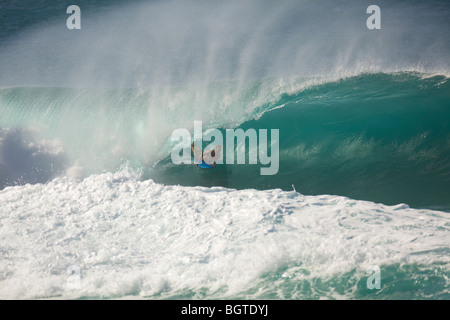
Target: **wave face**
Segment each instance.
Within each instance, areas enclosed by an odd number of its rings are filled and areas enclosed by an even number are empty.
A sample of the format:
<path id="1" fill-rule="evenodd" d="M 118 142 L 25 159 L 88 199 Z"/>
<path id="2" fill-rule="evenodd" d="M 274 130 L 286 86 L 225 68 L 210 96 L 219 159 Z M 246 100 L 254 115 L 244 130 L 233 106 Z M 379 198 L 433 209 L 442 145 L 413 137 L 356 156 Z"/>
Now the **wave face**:
<path id="1" fill-rule="evenodd" d="M 0 100 L 3 106 L 2 126 L 15 129 L 3 130 L 1 143 L 2 157 L 2 186 L 49 181 L 58 175 L 71 173 L 80 178 L 105 171 L 115 171 L 127 162 L 133 169 L 143 171 L 143 178 L 166 184 L 178 184 L 186 186 L 220 186 L 239 189 L 245 188 L 296 190 L 305 195 L 333 194 L 388 204 L 406 203 L 411 206 L 448 210 L 450 206 L 449 190 L 450 184 L 450 88 L 448 78 L 441 76 L 426 77 L 416 73 L 368 74 L 320 84 L 310 84 L 305 80 L 248 82 L 245 86 L 232 82 L 214 83 L 204 88 L 201 99 L 189 88 L 148 90 L 116 89 L 13 88 L 0 90 Z M 180 128 L 192 129 L 195 120 L 203 120 L 206 128 L 221 128 L 224 138 L 226 128 L 255 129 L 279 129 L 279 169 L 276 175 L 264 176 L 260 174 L 261 164 L 248 164 L 249 144 L 232 146 L 236 149 L 246 153 L 246 164 L 222 165 L 212 171 L 203 171 L 191 165 L 174 165 L 170 156 L 172 130 Z M 159 106 L 178 96 L 183 98 L 165 110 L 159 110 Z M 228 98 L 226 108 L 220 103 Z M 274 82 L 282 88 L 274 90 Z M 290 93 L 295 87 L 302 88 Z"/>
<path id="2" fill-rule="evenodd" d="M 279 172 L 271 176 L 260 175 L 261 164 L 248 164 L 249 145 L 234 145 L 235 150 L 246 150 L 246 165 L 225 165 L 216 172 L 194 170 L 189 166 L 174 166 L 169 157 L 159 163 L 150 175 L 157 181 L 174 184 L 211 186 L 216 184 L 238 189 L 249 188 L 266 189 L 271 188 L 294 189 L 304 194 L 335 194 L 389 204 L 406 203 L 418 207 L 434 207 L 448 210 L 450 203 L 450 115 L 450 82 L 444 77 L 424 78 L 417 74 L 404 73 L 400 74 L 368 74 L 311 87 L 292 95 L 285 95 L 275 105 L 267 107 L 275 109 L 240 125 L 240 129 L 279 129 Z"/>

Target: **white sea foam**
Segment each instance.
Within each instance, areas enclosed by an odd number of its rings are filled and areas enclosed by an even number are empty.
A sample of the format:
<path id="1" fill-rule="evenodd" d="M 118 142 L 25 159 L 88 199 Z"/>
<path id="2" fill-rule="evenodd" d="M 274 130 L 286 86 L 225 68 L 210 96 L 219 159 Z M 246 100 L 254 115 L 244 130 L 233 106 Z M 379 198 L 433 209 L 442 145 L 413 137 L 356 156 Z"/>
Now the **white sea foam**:
<path id="1" fill-rule="evenodd" d="M 324 278 L 354 270 L 365 273 L 368 266 L 413 263 L 424 265 L 439 263 L 448 271 L 450 260 L 448 255 L 450 218 L 446 212 L 412 209 L 405 205 L 388 206 L 336 196 L 307 196 L 277 189 L 265 191 L 159 185 L 150 180 L 140 181 L 139 176 L 125 169 L 120 172 L 92 175 L 79 182 L 66 177 L 58 178 L 46 184 L 26 185 L 6 188 L 0 192 L 0 298 L 67 298 L 90 297 L 114 298 L 139 297 L 174 297 L 191 292 L 193 297 L 200 297 L 204 294 L 210 298 L 237 296 L 260 282 L 264 275 L 282 272 L 282 277 L 293 278 L 299 282 L 317 277 Z"/>

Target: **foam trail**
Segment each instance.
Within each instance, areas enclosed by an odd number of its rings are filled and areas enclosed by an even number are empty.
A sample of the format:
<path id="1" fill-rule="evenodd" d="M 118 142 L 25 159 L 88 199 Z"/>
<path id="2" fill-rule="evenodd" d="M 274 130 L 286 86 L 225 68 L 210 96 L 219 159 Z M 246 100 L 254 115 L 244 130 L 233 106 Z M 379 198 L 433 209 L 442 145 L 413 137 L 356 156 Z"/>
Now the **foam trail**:
<path id="1" fill-rule="evenodd" d="M 339 293 L 341 298 L 357 298 L 359 294 L 375 294 L 364 292 L 367 267 L 374 265 L 380 266 L 383 278 L 383 290 L 376 293 L 381 298 L 395 298 L 397 294 L 416 296 L 432 287 L 431 298 L 445 297 L 449 290 L 444 287 L 450 264 L 448 252 L 448 214 L 436 211 L 410 209 L 407 205 L 387 206 L 335 196 L 303 196 L 295 192 L 286 192 L 276 189 L 263 191 L 214 188 L 163 186 L 150 181 L 139 181 L 139 176 L 124 169 L 120 172 L 93 175 L 80 182 L 61 177 L 45 185 L 30 185 L 8 188 L 0 192 L 0 254 L 0 295 L 1 299 L 70 298 L 166 298 L 197 299 L 208 298 L 225 299 L 229 298 L 274 299 L 335 298 Z M 421 271 L 414 270 L 414 265 L 420 265 Z M 396 273 L 394 278 L 390 278 L 393 269 Z"/>

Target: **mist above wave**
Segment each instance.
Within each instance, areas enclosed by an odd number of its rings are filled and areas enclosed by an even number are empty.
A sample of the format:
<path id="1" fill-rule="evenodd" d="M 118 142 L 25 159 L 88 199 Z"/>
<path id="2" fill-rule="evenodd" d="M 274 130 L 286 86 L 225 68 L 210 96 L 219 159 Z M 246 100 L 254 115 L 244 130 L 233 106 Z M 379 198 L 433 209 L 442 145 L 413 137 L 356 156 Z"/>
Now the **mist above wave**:
<path id="1" fill-rule="evenodd" d="M 382 30 L 368 30 L 366 25 L 368 1 L 323 1 L 319 2 L 305 1 L 193 1 L 171 1 L 122 4 L 102 11 L 82 10 L 82 30 L 68 30 L 65 25 L 65 11 L 52 23 L 39 24 L 18 36 L 0 51 L 0 86 L 56 85 L 70 87 L 118 87 L 173 86 L 227 79 L 240 80 L 269 77 L 327 77 L 352 75 L 362 72 L 385 72 L 408 70 L 436 73 L 448 73 L 449 67 L 448 53 L 450 45 L 446 32 L 449 9 L 442 1 L 415 3 L 403 1 L 381 1 Z"/>

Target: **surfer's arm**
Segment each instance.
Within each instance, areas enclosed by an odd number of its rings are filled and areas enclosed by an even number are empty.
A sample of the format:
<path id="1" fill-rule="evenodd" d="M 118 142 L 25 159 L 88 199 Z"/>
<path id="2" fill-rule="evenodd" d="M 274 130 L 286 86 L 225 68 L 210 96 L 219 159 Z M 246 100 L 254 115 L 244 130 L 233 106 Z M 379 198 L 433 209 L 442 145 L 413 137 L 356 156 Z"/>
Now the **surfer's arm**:
<path id="1" fill-rule="evenodd" d="M 202 153 L 201 149 L 197 147 L 193 142 L 191 145 L 191 149 L 194 155 L 194 159 L 196 164 L 201 163 L 202 159 Z"/>

